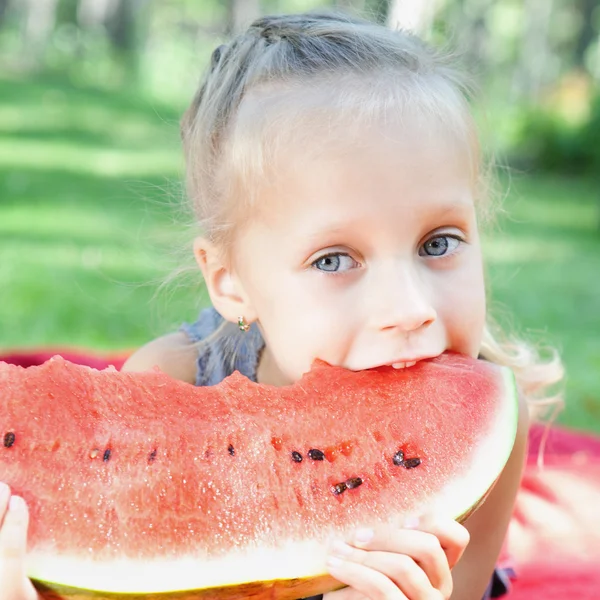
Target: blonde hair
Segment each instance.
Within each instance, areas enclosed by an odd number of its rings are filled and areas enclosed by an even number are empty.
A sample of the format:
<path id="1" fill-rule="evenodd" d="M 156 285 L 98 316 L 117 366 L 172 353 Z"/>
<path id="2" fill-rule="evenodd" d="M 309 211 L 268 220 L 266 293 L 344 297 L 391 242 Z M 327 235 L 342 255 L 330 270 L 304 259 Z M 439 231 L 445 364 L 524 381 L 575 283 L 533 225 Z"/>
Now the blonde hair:
<path id="1" fill-rule="evenodd" d="M 253 208 L 252 182 L 264 177 L 276 155 L 291 135 L 302 135 L 305 125 L 319 115 L 320 107 L 310 104 L 310 91 L 315 89 L 327 93 L 328 109 L 325 121 L 330 128 L 341 122 L 361 122 L 406 112 L 444 127 L 470 154 L 479 217 L 485 220 L 492 213 L 491 196 L 488 192 L 489 177 L 478 143 L 478 137 L 469 106 L 473 85 L 454 64 L 452 55 L 436 51 L 411 34 L 390 29 L 342 14 L 318 13 L 264 17 L 254 22 L 247 31 L 214 51 L 207 73 L 182 121 L 182 136 L 187 166 L 187 189 L 196 217 L 207 237 L 226 252 L 244 209 Z M 558 396 L 549 396 L 548 387 L 562 380 L 562 365 L 555 351 L 544 363 L 533 346 L 517 340 L 503 339 L 490 323 L 485 329 L 481 352 L 483 358 L 513 368 L 519 386 L 537 417 L 543 407 L 558 405 Z M 242 102 L 249 97 L 260 101 L 248 119 L 239 117 L 251 103 Z M 301 98 L 304 103 L 294 102 L 294 98 Z"/>

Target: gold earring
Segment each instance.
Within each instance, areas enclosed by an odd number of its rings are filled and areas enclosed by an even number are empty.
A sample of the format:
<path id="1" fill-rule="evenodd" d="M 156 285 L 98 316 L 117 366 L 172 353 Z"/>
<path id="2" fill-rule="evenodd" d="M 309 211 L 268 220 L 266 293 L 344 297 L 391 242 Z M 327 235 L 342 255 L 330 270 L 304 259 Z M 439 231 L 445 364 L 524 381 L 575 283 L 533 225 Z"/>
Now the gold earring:
<path id="1" fill-rule="evenodd" d="M 246 321 L 244 317 L 245 316 L 239 316 L 238 319 L 238 326 L 239 330 L 243 332 L 247 332 L 249 330 L 250 326 Z"/>

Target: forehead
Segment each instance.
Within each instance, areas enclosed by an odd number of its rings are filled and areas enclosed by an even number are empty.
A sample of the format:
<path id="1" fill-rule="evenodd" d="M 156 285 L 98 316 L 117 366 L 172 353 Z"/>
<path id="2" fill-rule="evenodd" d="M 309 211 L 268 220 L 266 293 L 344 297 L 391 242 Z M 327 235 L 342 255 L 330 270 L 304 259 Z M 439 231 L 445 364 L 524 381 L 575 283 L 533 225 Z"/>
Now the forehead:
<path id="1" fill-rule="evenodd" d="M 328 140 L 317 149 L 306 152 L 302 144 L 290 144 L 285 156 L 281 156 L 273 165 L 275 172 L 260 185 L 259 211 L 266 220 L 283 227 L 286 218 L 298 223 L 305 221 L 312 226 L 320 221 L 324 227 L 334 228 L 353 221 L 357 225 L 383 220 L 418 222 L 423 219 L 450 217 L 473 209 L 473 192 L 470 163 L 466 153 L 458 150 L 452 138 L 424 130 L 413 123 L 395 123 L 364 127 L 359 136 L 341 134 L 334 140 Z"/>
<path id="2" fill-rule="evenodd" d="M 258 185 L 270 184 L 281 176 L 282 170 L 300 168 L 302 163 L 341 156 L 353 149 L 376 152 L 383 148 L 389 152 L 398 152 L 405 146 L 420 141 L 443 140 L 454 145 L 455 151 L 465 156 L 475 179 L 478 166 L 478 154 L 476 138 L 463 100 L 447 83 L 438 80 L 424 81 L 397 80 L 391 75 L 379 74 L 368 77 L 344 76 L 313 78 L 310 82 L 298 81 L 257 86 L 245 95 L 228 132 L 224 163 L 231 176 L 236 179 L 246 195 Z"/>

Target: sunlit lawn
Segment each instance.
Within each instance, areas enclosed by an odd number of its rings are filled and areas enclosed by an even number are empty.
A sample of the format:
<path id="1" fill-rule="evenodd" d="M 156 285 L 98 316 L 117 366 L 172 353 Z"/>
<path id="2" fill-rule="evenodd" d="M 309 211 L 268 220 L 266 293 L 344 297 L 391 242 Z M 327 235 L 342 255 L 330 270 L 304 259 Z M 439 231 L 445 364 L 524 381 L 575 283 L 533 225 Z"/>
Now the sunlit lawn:
<path id="1" fill-rule="evenodd" d="M 158 286 L 179 264 L 176 253 L 187 249 L 194 231 L 180 223 L 188 219 L 181 207 L 181 158 L 178 133 L 178 111 L 138 97 L 76 88 L 62 81 L 0 81 L 0 347 L 66 345 L 103 349 L 133 348 L 191 318 L 207 302 L 196 270 L 158 290 Z M 599 224 L 600 188 L 590 181 L 514 176 L 505 206 L 508 214 L 486 238 L 493 312 L 517 332 L 561 348 L 568 370 L 567 407 L 560 421 L 600 432 L 600 228 Z"/>

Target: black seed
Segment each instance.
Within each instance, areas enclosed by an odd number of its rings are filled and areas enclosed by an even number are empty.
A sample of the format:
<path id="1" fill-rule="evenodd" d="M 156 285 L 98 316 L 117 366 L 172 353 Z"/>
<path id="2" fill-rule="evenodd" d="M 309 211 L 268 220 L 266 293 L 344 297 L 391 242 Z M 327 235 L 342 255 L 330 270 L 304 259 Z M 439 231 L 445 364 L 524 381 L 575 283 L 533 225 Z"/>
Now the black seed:
<path id="1" fill-rule="evenodd" d="M 235 454 L 235 450 L 232 444 L 229 444 L 228 449 L 229 454 L 232 456 L 236 455 Z"/>
<path id="2" fill-rule="evenodd" d="M 347 480 L 346 480 L 345 484 L 348 489 L 353 489 L 362 485 L 363 481 L 360 477 L 354 477 Z"/>
<path id="3" fill-rule="evenodd" d="M 108 448 L 104 451 L 103 457 L 103 461 L 106 462 L 110 460 L 111 456 L 111 450 L 112 449 Z"/>
<path id="4" fill-rule="evenodd" d="M 393 457 L 393 461 L 394 465 L 399 466 L 403 464 L 404 458 L 404 453 L 401 449 L 395 453 Z"/>
<path id="5" fill-rule="evenodd" d="M 407 469 L 411 469 L 416 467 L 420 465 L 421 463 L 421 459 L 419 458 L 409 458 L 411 459 L 406 459 L 402 464 L 403 467 Z"/>
<path id="6" fill-rule="evenodd" d="M 302 454 L 296 451 L 292 451 L 291 455 L 293 461 L 298 463 L 302 462 L 303 459 Z"/>
<path id="7" fill-rule="evenodd" d="M 345 482 L 341 482 L 336 484 L 331 487 L 332 492 L 336 495 L 339 495 L 344 492 L 347 488 L 347 483 Z"/>
<path id="8" fill-rule="evenodd" d="M 148 458 L 148 462 L 151 463 L 156 459 L 157 454 L 157 450 L 155 449 L 153 449 L 149 454 Z"/>
<path id="9" fill-rule="evenodd" d="M 310 449 L 308 452 L 308 457 L 313 460 L 316 461 L 323 461 L 325 457 L 325 455 L 323 451 L 316 449 Z"/>
<path id="10" fill-rule="evenodd" d="M 4 434 L 3 444 L 4 442 L 4 447 L 9 448 L 15 443 L 16 437 L 14 433 L 15 432 L 8 432 Z"/>

